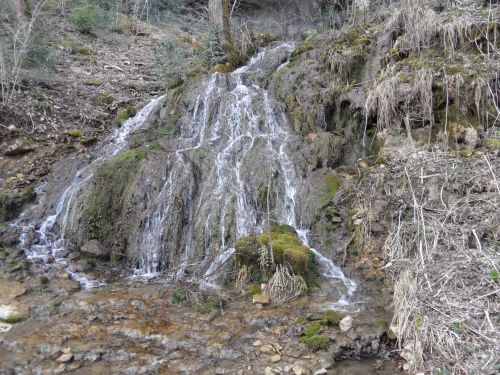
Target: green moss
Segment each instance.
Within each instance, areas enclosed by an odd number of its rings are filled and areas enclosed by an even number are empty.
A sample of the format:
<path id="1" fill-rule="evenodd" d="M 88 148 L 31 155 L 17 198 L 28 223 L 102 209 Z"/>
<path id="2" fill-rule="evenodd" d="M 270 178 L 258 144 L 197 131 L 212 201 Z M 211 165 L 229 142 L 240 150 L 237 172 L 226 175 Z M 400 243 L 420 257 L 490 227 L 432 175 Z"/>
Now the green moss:
<path id="1" fill-rule="evenodd" d="M 261 285 L 259 284 L 253 283 L 255 284 L 251 284 L 249 290 L 250 295 L 252 295 L 252 296 L 257 294 L 261 294 L 262 292 Z"/>
<path id="2" fill-rule="evenodd" d="M 196 312 L 200 313 L 201 314 L 207 314 L 222 307 L 222 302 L 217 300 L 213 298 L 209 298 L 206 302 L 197 304 L 195 308 Z"/>
<path id="3" fill-rule="evenodd" d="M 315 336 L 301 338 L 301 341 L 307 345 L 309 349 L 315 352 L 321 350 L 327 350 L 329 345 L 329 338 L 325 335 L 313 335 Z"/>
<path id="4" fill-rule="evenodd" d="M 317 321 L 310 324 L 305 328 L 303 332 L 303 336 L 309 337 L 313 336 L 317 334 L 321 331 L 321 323 L 318 321 Z"/>
<path id="5" fill-rule="evenodd" d="M 127 198 L 131 195 L 136 178 L 147 155 L 147 150 L 138 149 L 120 153 L 110 160 L 99 167 L 93 178 L 94 185 L 86 208 L 81 217 L 81 226 L 83 230 L 83 242 L 95 239 L 107 248 L 115 251 L 122 252 L 126 246 L 127 230 L 127 223 L 123 221 L 126 208 Z M 117 218 L 123 218 L 123 220 L 117 220 Z"/>
<path id="6" fill-rule="evenodd" d="M 42 289 L 44 289 L 48 287 L 49 282 L 49 278 L 46 276 L 40 276 L 39 280 L 39 284 Z"/>
<path id="7" fill-rule="evenodd" d="M 4 319 L 3 320 L 4 322 L 9 324 L 13 324 L 18 323 L 24 320 L 26 320 L 22 317 L 17 315 L 11 315 Z"/>
<path id="8" fill-rule="evenodd" d="M 328 324 L 334 326 L 338 326 L 340 322 L 345 316 L 344 314 L 339 313 L 335 311 L 328 311 L 324 314 L 324 318 L 327 323 Z"/>
<path id="9" fill-rule="evenodd" d="M 307 324 L 308 321 L 306 317 L 302 315 L 298 317 L 297 316 L 296 322 L 297 324 L 302 325 L 303 325 Z"/>
<path id="10" fill-rule="evenodd" d="M 82 137 L 84 134 L 84 132 L 80 130 L 74 129 L 72 130 L 68 130 L 64 133 L 73 137 Z"/>
<path id="11" fill-rule="evenodd" d="M 113 103 L 114 101 L 115 100 L 113 96 L 107 93 L 103 93 L 99 94 L 99 100 L 104 104 L 109 105 Z"/>
<path id="12" fill-rule="evenodd" d="M 367 38 L 357 38 L 352 42 L 356 45 L 367 45 L 371 43 L 371 41 Z"/>
<path id="13" fill-rule="evenodd" d="M 60 297 L 58 296 L 56 296 L 50 300 L 50 303 L 52 307 L 56 307 L 60 306 L 62 302 Z"/>
<path id="14" fill-rule="evenodd" d="M 338 191 L 340 187 L 341 183 L 340 179 L 338 176 L 330 174 L 326 174 L 324 178 L 325 188 L 325 193 L 323 199 L 323 205 L 325 205 L 331 202 L 333 198 Z"/>
<path id="15" fill-rule="evenodd" d="M 81 144 L 84 146 L 90 146 L 96 143 L 98 139 L 96 136 L 90 136 L 80 141 L 80 145 Z"/>
<path id="16" fill-rule="evenodd" d="M 137 112 L 136 108 L 132 106 L 128 106 L 128 107 L 121 109 L 117 114 L 115 118 L 117 122 L 121 125 L 122 124 L 128 119 L 131 117 L 135 116 Z"/>
<path id="17" fill-rule="evenodd" d="M 500 150 L 500 139 L 493 138 L 489 138 L 485 140 L 484 143 L 486 147 L 492 150 Z"/>
<path id="18" fill-rule="evenodd" d="M 184 293 L 179 289 L 177 289 L 172 293 L 171 300 L 171 304 L 176 306 L 177 305 L 181 304 L 185 299 Z"/>

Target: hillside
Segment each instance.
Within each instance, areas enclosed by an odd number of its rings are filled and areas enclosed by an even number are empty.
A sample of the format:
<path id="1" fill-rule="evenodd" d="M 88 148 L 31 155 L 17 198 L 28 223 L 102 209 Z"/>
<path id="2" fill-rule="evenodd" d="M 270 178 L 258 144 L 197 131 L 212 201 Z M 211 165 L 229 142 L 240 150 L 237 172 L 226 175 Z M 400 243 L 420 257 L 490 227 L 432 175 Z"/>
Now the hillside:
<path id="1" fill-rule="evenodd" d="M 8 0 L 0 17 L 0 278 L 0 362 L 7 364 L 6 373 L 143 373 L 442 374 L 493 374 L 500 371 L 500 127 L 500 3 L 489 0 L 317 0 L 313 1 L 195 0 Z"/>

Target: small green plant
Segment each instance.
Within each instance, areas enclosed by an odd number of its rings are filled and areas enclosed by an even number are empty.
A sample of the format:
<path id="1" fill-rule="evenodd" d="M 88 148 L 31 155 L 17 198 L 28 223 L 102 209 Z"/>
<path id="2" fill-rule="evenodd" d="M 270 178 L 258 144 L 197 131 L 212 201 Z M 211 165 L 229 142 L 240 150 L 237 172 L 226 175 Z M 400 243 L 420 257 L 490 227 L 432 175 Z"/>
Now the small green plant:
<path id="1" fill-rule="evenodd" d="M 495 269 L 490 272 L 490 275 L 494 282 L 498 283 L 500 278 L 500 272 L 497 270 Z"/>
<path id="2" fill-rule="evenodd" d="M 176 306 L 181 304 L 185 299 L 184 293 L 181 290 L 177 289 L 172 293 L 171 300 L 171 304 Z"/>
<path id="3" fill-rule="evenodd" d="M 62 302 L 59 296 L 56 296 L 50 300 L 50 303 L 52 307 L 56 307 L 60 306 Z"/>
<path id="4" fill-rule="evenodd" d="M 197 304 L 195 308 L 196 312 L 197 312 L 201 314 L 207 314 L 214 310 L 215 310 L 221 307 L 221 302 L 213 298 L 209 298 L 206 302 Z"/>
<path id="5" fill-rule="evenodd" d="M 84 7 L 75 9 L 72 14 L 72 21 L 82 33 L 90 33 L 98 29 L 104 29 L 108 22 L 108 13 L 104 10 L 99 7 L 94 5 L 89 4 Z"/>
<path id="6" fill-rule="evenodd" d="M 49 282 L 49 278 L 46 276 L 40 276 L 39 280 L 39 284 L 42 289 L 46 289 L 48 286 Z"/>
<path id="7" fill-rule="evenodd" d="M 252 295 L 260 294 L 262 293 L 261 286 L 260 284 L 254 283 L 250 285 L 249 292 Z"/>

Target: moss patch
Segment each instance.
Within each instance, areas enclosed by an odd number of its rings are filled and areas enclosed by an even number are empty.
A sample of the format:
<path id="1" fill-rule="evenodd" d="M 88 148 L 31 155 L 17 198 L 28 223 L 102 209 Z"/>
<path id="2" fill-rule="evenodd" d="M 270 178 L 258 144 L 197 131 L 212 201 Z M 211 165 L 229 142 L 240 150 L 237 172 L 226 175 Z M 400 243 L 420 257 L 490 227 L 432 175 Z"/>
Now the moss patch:
<path id="1" fill-rule="evenodd" d="M 334 326 L 338 326 L 340 322 L 345 316 L 344 314 L 339 313 L 335 311 L 328 311 L 324 314 L 324 318 L 327 324 Z"/>
<path id="2" fill-rule="evenodd" d="M 309 349 L 315 352 L 321 350 L 327 350 L 329 345 L 329 338 L 325 335 L 313 335 L 315 336 L 301 338 L 301 341 L 307 345 Z"/>
<path id="3" fill-rule="evenodd" d="M 82 137 L 84 134 L 84 132 L 80 130 L 72 129 L 74 130 L 70 130 L 66 131 L 66 134 L 76 138 L 78 137 Z"/>
<path id="4" fill-rule="evenodd" d="M 340 187 L 341 183 L 340 178 L 335 175 L 329 174 L 324 177 L 325 191 L 323 199 L 323 205 L 326 205 L 330 203 L 335 195 L 336 195 Z"/>

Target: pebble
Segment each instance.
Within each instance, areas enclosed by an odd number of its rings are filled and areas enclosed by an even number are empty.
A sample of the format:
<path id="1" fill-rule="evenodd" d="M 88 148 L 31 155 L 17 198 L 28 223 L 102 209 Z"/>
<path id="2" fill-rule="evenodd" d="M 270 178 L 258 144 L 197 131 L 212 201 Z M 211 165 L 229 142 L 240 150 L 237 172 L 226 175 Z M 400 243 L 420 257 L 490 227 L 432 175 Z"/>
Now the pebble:
<path id="1" fill-rule="evenodd" d="M 252 345 L 252 346 L 257 347 L 259 347 L 263 345 L 263 342 L 261 340 L 257 340 L 253 342 Z"/>
<path id="2" fill-rule="evenodd" d="M 56 359 L 57 362 L 64 363 L 71 361 L 73 358 L 73 354 L 71 353 L 65 353 Z"/>
<path id="3" fill-rule="evenodd" d="M 327 370 L 325 368 L 321 368 L 323 369 L 320 369 L 314 372 L 314 375 L 320 375 L 327 374 Z"/>
<path id="4" fill-rule="evenodd" d="M 292 370 L 295 375 L 304 375 L 306 374 L 306 370 L 301 366 L 303 365 L 295 364 L 293 365 L 292 366 Z"/>
<path id="5" fill-rule="evenodd" d="M 269 345 L 264 345 L 260 347 L 259 350 L 261 353 L 270 354 L 274 353 L 274 349 L 273 346 Z"/>
<path id="6" fill-rule="evenodd" d="M 270 358 L 270 359 L 272 363 L 276 363 L 280 361 L 281 361 L 281 356 L 280 354 L 276 354 L 274 355 Z"/>
<path id="7" fill-rule="evenodd" d="M 264 375 L 272 375 L 274 374 L 271 368 L 270 367 L 266 367 L 264 373 Z"/>

